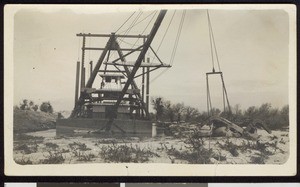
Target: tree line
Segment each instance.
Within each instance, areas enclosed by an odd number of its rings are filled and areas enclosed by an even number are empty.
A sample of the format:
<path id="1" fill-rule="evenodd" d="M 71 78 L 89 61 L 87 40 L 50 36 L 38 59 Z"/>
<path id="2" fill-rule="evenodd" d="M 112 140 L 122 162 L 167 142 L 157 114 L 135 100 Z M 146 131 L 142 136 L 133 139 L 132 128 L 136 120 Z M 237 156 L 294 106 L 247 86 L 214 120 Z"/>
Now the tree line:
<path id="1" fill-rule="evenodd" d="M 231 112 L 228 108 L 223 111 L 217 108 L 213 108 L 210 112 L 209 116 L 207 111 L 200 112 L 198 109 L 193 107 L 184 105 L 184 103 L 174 103 L 161 97 L 151 98 L 151 103 L 155 112 L 154 116 L 155 120 L 159 121 L 170 122 L 189 122 L 202 123 L 206 121 L 211 115 L 218 115 L 227 119 L 241 126 L 245 126 L 254 120 L 260 120 L 267 124 L 269 128 L 274 129 L 278 129 L 288 127 L 289 123 L 289 107 L 290 106 L 286 105 L 281 108 L 277 108 L 273 107 L 270 103 L 265 103 L 259 106 L 251 106 L 244 110 L 241 109 L 240 105 L 236 105 L 231 108 Z"/>
<path id="2" fill-rule="evenodd" d="M 31 100 L 23 99 L 21 103 L 20 104 L 15 106 L 15 109 L 26 110 L 38 111 L 39 108 L 41 112 L 49 113 L 53 113 L 53 108 L 49 101 L 45 102 L 41 102 L 43 103 L 40 105 L 36 104 Z"/>

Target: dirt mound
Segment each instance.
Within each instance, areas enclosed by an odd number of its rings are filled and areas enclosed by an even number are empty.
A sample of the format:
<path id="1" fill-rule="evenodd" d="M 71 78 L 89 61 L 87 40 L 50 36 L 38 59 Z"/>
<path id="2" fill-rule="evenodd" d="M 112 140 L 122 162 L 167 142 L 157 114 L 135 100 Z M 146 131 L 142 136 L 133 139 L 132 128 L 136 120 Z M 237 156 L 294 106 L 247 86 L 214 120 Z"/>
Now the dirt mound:
<path id="1" fill-rule="evenodd" d="M 14 117 L 13 124 L 14 132 L 17 133 L 31 132 L 43 130 L 52 129 L 56 127 L 56 122 L 57 114 L 51 114 L 43 112 L 26 110 L 14 109 Z"/>

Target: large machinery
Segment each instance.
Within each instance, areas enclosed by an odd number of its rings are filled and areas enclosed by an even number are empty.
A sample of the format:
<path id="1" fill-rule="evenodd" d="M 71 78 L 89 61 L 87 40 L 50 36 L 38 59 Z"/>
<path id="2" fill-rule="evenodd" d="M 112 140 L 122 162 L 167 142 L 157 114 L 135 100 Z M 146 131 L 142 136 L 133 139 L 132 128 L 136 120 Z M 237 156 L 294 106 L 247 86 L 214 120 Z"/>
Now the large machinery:
<path id="1" fill-rule="evenodd" d="M 152 124 L 149 114 L 149 82 L 150 72 L 154 71 L 160 68 L 170 68 L 171 66 L 163 63 L 151 46 L 151 44 L 166 14 L 166 10 L 161 10 L 158 15 L 149 35 L 140 35 L 118 34 L 114 33 L 108 34 L 101 34 L 81 33 L 76 35 L 82 38 L 82 57 L 81 62 L 77 61 L 75 92 L 75 105 L 71 115 L 68 119 L 61 119 L 57 120 L 57 134 L 72 134 L 78 131 L 91 131 L 108 133 L 135 134 L 151 135 L 152 129 Z M 88 80 L 84 81 L 87 76 L 85 64 L 85 52 L 89 50 L 101 51 L 101 55 L 93 68 L 93 61 L 90 62 L 90 71 Z M 134 48 L 121 48 L 120 44 L 118 39 L 127 39 L 125 38 L 140 39 L 144 42 Z M 109 39 L 104 47 L 96 47 L 86 46 L 86 38 L 104 38 Z M 159 63 L 153 63 L 145 56 L 148 50 L 155 56 Z M 137 79 L 141 79 L 142 88 L 139 88 L 136 82 Z M 117 58 L 112 58 L 111 52 L 119 54 Z M 100 85 L 95 83 L 97 78 L 100 79 Z M 132 61 L 127 61 L 127 58 L 136 59 Z"/>

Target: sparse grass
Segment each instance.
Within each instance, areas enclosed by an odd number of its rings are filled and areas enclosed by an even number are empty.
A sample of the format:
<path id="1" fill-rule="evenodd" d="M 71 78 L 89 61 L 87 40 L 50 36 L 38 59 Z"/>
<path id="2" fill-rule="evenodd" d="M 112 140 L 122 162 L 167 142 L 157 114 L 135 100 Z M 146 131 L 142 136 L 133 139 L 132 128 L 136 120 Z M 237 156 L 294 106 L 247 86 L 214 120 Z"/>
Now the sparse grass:
<path id="1" fill-rule="evenodd" d="M 176 150 L 172 145 L 170 149 L 165 145 L 164 144 L 164 148 L 169 156 L 173 156 L 178 159 L 185 160 L 192 164 L 210 164 L 211 162 L 211 158 L 218 158 L 221 156 L 216 155 L 213 151 L 212 149 L 208 149 L 204 147 L 204 140 L 199 131 L 194 130 L 192 134 L 185 140 L 186 148 L 189 150 L 180 151 Z"/>
<path id="2" fill-rule="evenodd" d="M 60 164 L 64 162 L 65 160 L 65 159 L 60 151 L 48 151 L 48 155 L 44 155 L 45 158 L 46 156 L 46 159 L 42 159 L 40 162 L 40 163 L 45 164 Z"/>
<path id="3" fill-rule="evenodd" d="M 150 148 L 144 149 L 146 148 L 141 148 L 137 145 L 134 147 L 131 143 L 130 146 L 126 145 L 127 144 L 123 145 L 111 144 L 113 145 L 102 146 L 100 151 L 99 154 L 104 160 L 109 162 L 126 163 L 134 162 L 135 163 L 143 163 L 148 161 L 149 157 L 153 157 L 154 156 L 159 157 L 159 155 L 151 151 Z"/>
<path id="4" fill-rule="evenodd" d="M 47 149 L 57 150 L 59 147 L 57 144 L 49 142 L 48 141 L 45 145 Z"/>
<path id="5" fill-rule="evenodd" d="M 231 153 L 232 156 L 236 157 L 240 154 L 239 153 L 237 150 L 238 146 L 230 141 L 228 137 L 227 139 L 224 143 L 224 144 L 219 143 L 219 142 L 217 143 L 221 149 L 225 150 Z"/>
<path id="6" fill-rule="evenodd" d="M 91 149 L 86 146 L 86 144 L 78 142 L 72 142 L 74 143 L 70 143 L 69 146 L 73 155 L 77 158 L 78 161 L 91 161 L 94 157 L 95 159 L 95 155 L 91 153 L 86 153 L 86 151 L 90 151 Z"/>
<path id="7" fill-rule="evenodd" d="M 36 153 L 38 150 L 38 144 L 43 142 L 44 141 L 44 137 L 34 136 L 32 136 L 20 133 L 21 134 L 14 134 L 14 149 L 15 151 L 19 151 L 23 153 L 23 154 L 27 154 Z"/>
<path id="8" fill-rule="evenodd" d="M 63 151 L 59 150 L 59 146 L 57 144 L 49 142 L 48 141 L 45 145 L 47 150 L 47 154 L 43 156 L 46 158 L 39 161 L 41 162 L 39 163 L 44 164 L 60 164 L 64 162 L 65 160 L 65 159 L 62 154 L 62 152 Z"/>
<path id="9" fill-rule="evenodd" d="M 38 144 L 35 142 L 31 142 L 33 143 L 21 144 L 17 144 L 14 148 L 14 150 L 22 152 L 23 154 L 27 154 L 36 153 L 38 150 Z"/>

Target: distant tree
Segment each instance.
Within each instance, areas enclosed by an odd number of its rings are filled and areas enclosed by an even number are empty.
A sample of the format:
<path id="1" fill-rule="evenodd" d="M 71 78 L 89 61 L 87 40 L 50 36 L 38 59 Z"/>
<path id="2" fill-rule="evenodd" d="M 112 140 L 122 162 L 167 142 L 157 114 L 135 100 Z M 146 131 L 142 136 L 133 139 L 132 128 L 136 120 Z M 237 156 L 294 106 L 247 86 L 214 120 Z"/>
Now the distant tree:
<path id="1" fill-rule="evenodd" d="M 220 109 L 216 108 L 212 108 L 210 112 L 210 114 L 211 116 L 220 115 L 221 111 Z"/>
<path id="2" fill-rule="evenodd" d="M 245 117 L 249 118 L 253 118 L 257 113 L 257 110 L 255 106 L 252 106 L 248 108 L 244 113 Z"/>
<path id="3" fill-rule="evenodd" d="M 49 103 L 51 102 L 43 102 L 40 106 L 40 111 L 48 113 L 53 113 L 53 108 L 51 104 Z"/>
<path id="4" fill-rule="evenodd" d="M 156 111 L 156 118 L 157 122 L 159 119 L 160 121 L 163 114 L 164 109 L 164 105 L 163 102 L 164 104 L 163 98 L 159 97 L 157 98 L 155 98 L 151 100 L 151 102 L 155 111 Z"/>
<path id="5" fill-rule="evenodd" d="M 59 111 L 57 118 L 60 119 L 64 119 L 64 117 Z"/>
<path id="6" fill-rule="evenodd" d="M 282 118 L 284 124 L 282 125 L 287 126 L 289 125 L 289 105 L 287 105 L 281 108 L 283 109 L 280 110 L 280 114 Z"/>
<path id="7" fill-rule="evenodd" d="M 28 110 L 29 109 L 28 104 L 28 100 L 26 99 L 24 99 L 22 103 L 20 105 L 20 109 L 23 110 Z"/>
<path id="8" fill-rule="evenodd" d="M 34 105 L 33 107 L 32 105 L 32 109 L 35 111 L 37 111 L 39 107 L 38 105 Z"/>
<path id="9" fill-rule="evenodd" d="M 258 109 L 258 115 L 257 113 L 258 119 L 259 117 L 262 121 L 263 120 L 269 117 L 270 113 L 270 110 L 272 107 L 270 103 L 265 103 L 261 105 Z"/>
<path id="10" fill-rule="evenodd" d="M 236 104 L 233 108 L 233 113 L 236 115 L 242 115 L 242 112 L 240 104 Z"/>
<path id="11" fill-rule="evenodd" d="M 188 106 L 184 108 L 185 116 L 185 121 L 187 121 L 187 122 L 191 120 L 196 118 L 199 114 L 199 113 L 198 109 Z"/>
<path id="12" fill-rule="evenodd" d="M 30 101 L 29 104 L 29 109 L 32 109 L 33 105 L 34 107 L 34 102 L 32 101 Z"/>
<path id="13" fill-rule="evenodd" d="M 178 103 L 172 106 L 175 113 L 177 117 L 177 121 L 180 122 L 181 120 L 181 116 L 183 116 L 184 108 L 184 104 L 182 103 Z"/>
<path id="14" fill-rule="evenodd" d="M 175 117 L 175 113 L 174 108 L 173 108 L 171 103 L 170 101 L 166 101 L 164 104 L 164 114 L 166 115 L 166 119 L 167 118 L 171 121 L 169 122 L 173 122 Z"/>

